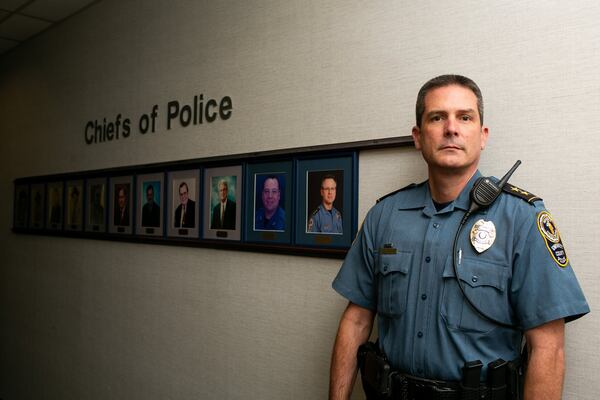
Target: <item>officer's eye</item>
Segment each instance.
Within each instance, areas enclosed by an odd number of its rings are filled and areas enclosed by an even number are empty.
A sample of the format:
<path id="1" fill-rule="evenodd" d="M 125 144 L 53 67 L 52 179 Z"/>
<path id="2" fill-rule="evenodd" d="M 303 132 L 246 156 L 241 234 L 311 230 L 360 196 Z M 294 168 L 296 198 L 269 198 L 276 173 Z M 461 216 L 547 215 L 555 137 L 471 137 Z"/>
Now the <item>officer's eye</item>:
<path id="1" fill-rule="evenodd" d="M 430 117 L 430 121 L 433 122 L 438 122 L 442 120 L 442 117 L 439 115 L 434 115 Z"/>
<path id="2" fill-rule="evenodd" d="M 460 119 L 463 121 L 469 121 L 473 119 L 473 117 L 471 115 L 465 114 L 460 117 Z"/>

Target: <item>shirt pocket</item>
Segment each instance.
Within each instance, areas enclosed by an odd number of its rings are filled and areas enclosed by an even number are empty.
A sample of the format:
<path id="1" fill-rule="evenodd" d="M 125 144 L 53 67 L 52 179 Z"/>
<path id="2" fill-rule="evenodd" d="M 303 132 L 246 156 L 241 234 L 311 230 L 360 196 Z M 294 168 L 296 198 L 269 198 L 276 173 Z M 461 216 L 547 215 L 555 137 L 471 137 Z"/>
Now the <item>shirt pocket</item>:
<path id="1" fill-rule="evenodd" d="M 379 254 L 377 263 L 378 285 L 378 313 L 384 316 L 394 318 L 398 318 L 405 312 L 406 308 L 409 277 L 409 273 L 412 257 L 412 253 L 408 252 L 398 252 L 394 254 Z"/>
<path id="2" fill-rule="evenodd" d="M 507 293 L 509 270 L 508 266 L 484 260 L 465 257 L 457 268 L 459 277 L 466 295 L 477 308 L 486 315 L 503 322 L 511 323 L 511 308 Z M 443 274 L 443 291 L 441 309 L 441 314 L 449 328 L 472 332 L 486 333 L 500 326 L 484 317 L 471 306 L 464 297 L 455 278 L 451 255 L 446 261 Z"/>

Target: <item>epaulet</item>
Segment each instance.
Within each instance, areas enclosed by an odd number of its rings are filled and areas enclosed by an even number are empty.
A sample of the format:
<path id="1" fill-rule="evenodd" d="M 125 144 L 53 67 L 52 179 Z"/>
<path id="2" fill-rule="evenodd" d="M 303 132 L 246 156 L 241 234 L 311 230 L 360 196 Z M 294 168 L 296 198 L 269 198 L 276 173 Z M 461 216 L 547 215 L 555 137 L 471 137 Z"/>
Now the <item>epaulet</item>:
<path id="1" fill-rule="evenodd" d="M 503 191 L 510 194 L 520 198 L 526 201 L 532 205 L 535 201 L 542 200 L 543 199 L 529 192 L 519 188 L 509 183 L 506 183 L 503 188 Z"/>
<path id="2" fill-rule="evenodd" d="M 318 213 L 319 209 L 318 207 L 312 212 L 312 216 L 314 216 Z"/>
<path id="3" fill-rule="evenodd" d="M 412 183 L 400 189 L 394 191 L 383 196 L 376 200 L 376 203 L 378 203 L 386 198 L 395 194 L 402 191 L 418 186 L 416 183 Z"/>

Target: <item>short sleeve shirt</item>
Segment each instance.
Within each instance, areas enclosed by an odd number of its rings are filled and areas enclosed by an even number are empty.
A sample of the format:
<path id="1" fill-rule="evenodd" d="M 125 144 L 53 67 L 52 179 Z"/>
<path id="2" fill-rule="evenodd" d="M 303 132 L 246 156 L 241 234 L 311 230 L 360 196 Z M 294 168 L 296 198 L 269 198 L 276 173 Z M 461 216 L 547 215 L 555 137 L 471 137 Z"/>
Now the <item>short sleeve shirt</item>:
<path id="1" fill-rule="evenodd" d="M 570 321 L 590 311 L 587 303 L 563 249 L 553 247 L 544 235 L 556 228 L 550 218 L 550 226 L 537 221 L 548 215 L 541 200 L 529 203 L 521 198 L 504 193 L 487 209 L 469 216 L 458 240 L 459 257 L 458 274 L 468 298 L 486 314 L 497 320 L 515 325 L 517 329 L 503 327 L 482 317 L 465 301 L 456 281 L 452 261 L 452 246 L 460 221 L 470 205 L 469 193 L 475 180 L 481 175 L 477 172 L 456 200 L 440 211 L 436 211 L 426 182 L 401 191 L 381 201 L 370 210 L 333 284 L 334 289 L 353 303 L 377 312 L 379 342 L 393 367 L 414 375 L 435 379 L 460 380 L 462 367 L 465 361 L 481 360 L 484 365 L 499 358 L 509 361 L 518 357 L 523 331 L 560 318 Z M 485 230 L 472 227 L 481 220 L 495 231 L 495 240 L 480 253 L 474 246 L 471 230 L 478 234 Z"/>

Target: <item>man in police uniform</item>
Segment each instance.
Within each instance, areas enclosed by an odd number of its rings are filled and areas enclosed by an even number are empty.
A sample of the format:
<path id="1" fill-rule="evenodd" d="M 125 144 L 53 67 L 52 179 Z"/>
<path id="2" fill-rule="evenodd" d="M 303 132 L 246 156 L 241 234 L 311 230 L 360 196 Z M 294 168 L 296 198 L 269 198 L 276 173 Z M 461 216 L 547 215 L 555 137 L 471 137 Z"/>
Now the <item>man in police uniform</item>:
<path id="1" fill-rule="evenodd" d="M 256 211 L 255 218 L 255 230 L 262 230 L 285 231 L 285 212 L 280 206 L 280 201 L 281 195 L 280 190 L 279 179 L 274 175 L 267 177 L 264 181 L 261 193 L 262 204 L 263 206 Z"/>
<path id="2" fill-rule="evenodd" d="M 341 319 L 332 357 L 330 384 L 330 399 L 348 399 L 357 374 L 357 348 L 368 340 L 376 313 L 378 317 L 379 347 L 387 355 L 391 368 L 414 377 L 456 382 L 462 379 L 464 362 L 478 360 L 483 363 L 480 380 L 485 383 L 489 363 L 500 358 L 507 361 L 519 358 L 522 335 L 526 340 L 529 361 L 524 384 L 524 399 L 557 399 L 561 397 L 564 369 L 564 324 L 590 311 L 570 265 L 555 224 L 540 199 L 509 184 L 490 207 L 473 213 L 467 220 L 457 243 L 457 270 L 466 295 L 486 315 L 507 325 L 494 323 L 472 308 L 465 300 L 458 286 L 453 267 L 453 243 L 457 228 L 470 203 L 469 192 L 480 174 L 477 167 L 488 136 L 488 128 L 483 125 L 483 104 L 480 90 L 474 82 L 462 76 L 446 75 L 429 80 L 420 90 L 416 106 L 416 125 L 412 131 L 413 141 L 428 165 L 428 181 L 402 189 L 382 199 L 369 212 L 333 284 L 334 289 L 350 301 Z"/>
<path id="3" fill-rule="evenodd" d="M 337 182 L 333 175 L 326 175 L 321 179 L 320 193 L 322 200 L 321 204 L 317 208 L 312 214 L 308 223 L 308 232 L 315 232 L 341 234 L 343 233 L 342 220 L 341 214 L 333 205 L 336 198 Z"/>

